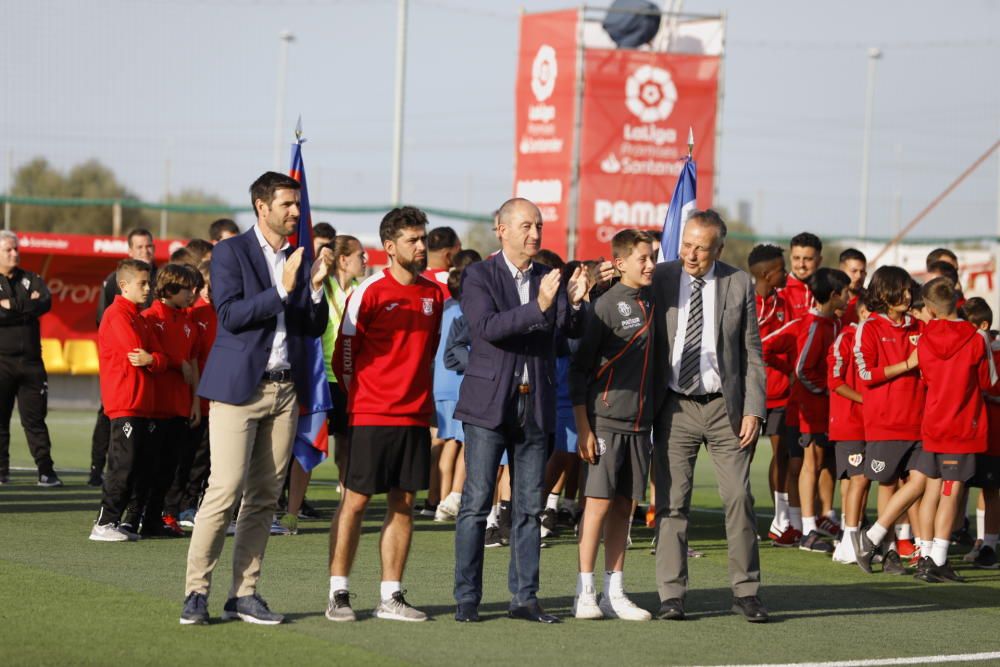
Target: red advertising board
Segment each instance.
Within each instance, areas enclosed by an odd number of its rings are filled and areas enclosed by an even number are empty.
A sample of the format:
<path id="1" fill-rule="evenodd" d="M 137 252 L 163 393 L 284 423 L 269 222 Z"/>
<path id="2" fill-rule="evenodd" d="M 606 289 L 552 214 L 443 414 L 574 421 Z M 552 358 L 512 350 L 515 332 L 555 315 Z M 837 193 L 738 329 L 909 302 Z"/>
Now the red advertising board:
<path id="1" fill-rule="evenodd" d="M 582 120 L 577 259 L 608 256 L 610 239 L 623 228 L 661 230 L 672 192 L 686 156 L 689 126 L 694 131 L 694 156 L 697 166 L 698 208 L 710 207 L 714 182 L 715 131 L 719 61 L 718 57 L 625 50 L 587 49 L 584 56 L 584 90 Z"/>
<path id="2" fill-rule="evenodd" d="M 567 222 L 573 149 L 572 143 L 575 120 L 577 38 L 579 11 L 573 10 L 521 15 L 518 70 L 516 92 L 515 169 L 515 195 L 531 200 L 540 207 L 544 224 L 543 246 L 565 257 L 567 248 Z"/>

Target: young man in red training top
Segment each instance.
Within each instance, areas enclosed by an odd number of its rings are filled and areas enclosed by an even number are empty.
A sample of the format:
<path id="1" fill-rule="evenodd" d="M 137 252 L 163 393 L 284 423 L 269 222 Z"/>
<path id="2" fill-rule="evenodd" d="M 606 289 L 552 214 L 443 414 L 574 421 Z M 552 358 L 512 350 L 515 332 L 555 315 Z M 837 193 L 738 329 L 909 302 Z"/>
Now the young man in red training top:
<path id="1" fill-rule="evenodd" d="M 108 456 L 108 468 L 103 480 L 101 509 L 89 537 L 92 541 L 115 542 L 138 540 L 138 534 L 119 524 L 134 489 L 136 470 L 141 468 L 149 437 L 149 419 L 156 403 L 152 374 L 163 372 L 167 366 L 167 360 L 148 324 L 139 314 L 139 305 L 145 303 L 150 291 L 150 265 L 138 260 L 126 259 L 118 263 L 115 277 L 121 292 L 104 312 L 98 334 L 101 394 L 105 413 L 111 421 L 111 439 Z"/>
<path id="2" fill-rule="evenodd" d="M 803 537 L 799 549 L 827 554 L 832 553 L 834 547 L 822 541 L 818 523 L 819 516 L 826 520 L 822 530 L 826 534 L 835 533 L 837 528 L 833 520 L 833 488 L 818 488 L 822 514 L 817 517 L 816 502 L 819 473 L 825 466 L 825 460 L 832 457 L 828 447 L 829 397 L 827 386 L 827 358 L 839 330 L 839 319 L 836 313 L 845 307 L 849 298 L 850 279 L 844 272 L 823 267 L 817 270 L 807 281 L 817 305 L 806 314 L 799 325 L 796 347 L 798 351 L 795 369 L 795 381 L 791 388 L 791 398 L 798 411 L 799 443 L 803 450 L 803 462 L 799 477 L 799 495 L 802 509 Z"/>
<path id="3" fill-rule="evenodd" d="M 165 372 L 156 376 L 154 382 L 157 401 L 151 418 L 155 427 L 150 435 L 150 455 L 146 458 L 147 466 L 140 476 L 137 507 L 143 512 L 142 536 L 182 537 L 184 533 L 173 514 L 163 515 L 165 497 L 175 477 L 180 452 L 187 449 L 192 435 L 189 427 L 196 427 L 201 421 L 200 403 L 195 393 L 199 379 L 195 348 L 198 334 L 187 311 L 192 302 L 197 279 L 193 268 L 179 264 L 168 264 L 157 273 L 153 304 L 141 313 L 167 357 L 168 364 Z"/>
<path id="4" fill-rule="evenodd" d="M 878 504 L 879 515 L 885 523 L 877 523 L 865 533 L 860 532 L 851 535 L 860 568 L 870 573 L 874 552 L 862 547 L 862 541 L 878 545 L 892 531 L 893 523 L 913 501 L 893 498 L 897 480 L 908 473 L 911 481 L 917 477 L 922 483 L 924 475 L 915 468 L 915 461 L 921 451 L 921 417 L 924 408 L 925 386 L 919 374 L 916 347 L 921 331 L 921 324 L 907 313 L 911 304 L 911 278 L 905 270 L 892 266 L 883 266 L 876 271 L 869 285 L 866 302 L 871 314 L 868 319 L 859 324 L 855 338 L 854 352 L 863 400 L 862 409 L 866 439 L 866 478 L 879 483 Z M 905 572 L 895 547 L 893 534 L 883 561 L 883 571 L 898 574 Z"/>
<path id="5" fill-rule="evenodd" d="M 351 293 L 332 360 L 338 380 L 347 393 L 350 442 L 344 494 L 330 529 L 330 594 L 326 617 L 332 621 L 352 621 L 357 618 L 350 604 L 348 578 L 357 550 L 363 516 L 372 494 L 387 493 L 387 511 L 380 538 L 381 573 L 381 597 L 374 614 L 378 618 L 405 621 L 424 621 L 428 616 L 410 605 L 403 596 L 401 581 L 412 537 L 412 512 L 416 491 L 428 488 L 430 468 L 430 417 L 433 411 L 432 370 L 444 304 L 440 288 L 420 275 L 427 263 L 426 215 L 412 206 L 390 210 L 380 224 L 380 237 L 392 262 L 391 267 L 370 277 Z"/>
<path id="6" fill-rule="evenodd" d="M 858 531 L 870 484 L 864 473 L 865 434 L 862 410 L 863 400 L 859 384 L 853 350 L 857 327 L 857 323 L 850 323 L 843 328 L 832 346 L 828 359 L 828 387 L 830 391 L 829 424 L 828 438 L 834 445 L 836 456 L 837 478 L 848 481 L 847 490 L 842 496 L 843 528 L 844 535 L 833 555 L 833 561 L 852 565 L 857 560 L 850 535 Z M 869 316 L 862 293 L 854 293 L 855 322 L 863 322 Z"/>
<path id="7" fill-rule="evenodd" d="M 814 234 L 807 232 L 803 232 L 791 238 L 789 254 L 790 258 L 791 274 L 788 278 L 786 286 L 781 292 L 792 319 L 802 318 L 814 304 L 814 299 L 808 288 L 807 281 L 822 265 L 822 241 Z"/>
<path id="8" fill-rule="evenodd" d="M 784 298 L 779 290 L 785 286 L 787 275 L 782 247 L 770 244 L 760 244 L 753 248 L 747 260 L 749 271 L 754 278 L 756 310 L 766 368 L 766 415 L 763 433 L 771 439 L 772 457 L 769 469 L 769 485 L 774 499 L 775 515 L 768 533 L 769 539 L 787 541 L 790 545 L 797 540 L 796 530 L 789 531 L 789 494 L 786 486 L 788 471 L 788 453 L 786 445 L 786 410 L 789 392 L 789 376 L 794 363 L 794 354 L 774 349 L 772 334 L 791 324 Z M 793 504 L 798 507 L 797 488 Z"/>
<path id="9" fill-rule="evenodd" d="M 963 559 L 972 562 L 974 567 L 982 569 L 995 569 L 999 567 L 997 552 L 998 537 L 1000 533 L 1000 394 L 996 388 L 983 394 L 986 404 L 988 427 L 987 452 L 976 455 L 976 473 L 969 483 L 970 487 L 981 489 L 981 501 L 982 517 L 976 516 L 983 522 L 979 534 L 982 543 Z M 961 310 L 962 315 L 980 331 L 987 332 L 991 340 L 990 346 L 994 367 L 1000 366 L 1000 343 L 997 339 L 997 332 L 990 330 L 993 320 L 992 310 L 983 298 L 974 297 L 967 300 Z"/>
<path id="10" fill-rule="evenodd" d="M 847 274 L 851 280 L 850 289 L 852 295 L 847 307 L 841 317 L 841 325 L 855 324 L 859 321 L 857 307 L 859 295 L 864 288 L 864 284 L 867 277 L 867 259 L 861 251 L 854 248 L 847 248 L 839 255 L 839 269 Z"/>

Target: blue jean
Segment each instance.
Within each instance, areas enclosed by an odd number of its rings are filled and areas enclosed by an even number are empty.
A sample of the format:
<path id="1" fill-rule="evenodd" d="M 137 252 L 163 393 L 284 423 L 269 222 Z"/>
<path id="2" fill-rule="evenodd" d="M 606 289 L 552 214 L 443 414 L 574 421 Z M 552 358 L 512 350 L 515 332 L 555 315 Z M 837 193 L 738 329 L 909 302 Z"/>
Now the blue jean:
<path id="1" fill-rule="evenodd" d="M 540 524 L 545 465 L 549 454 L 547 436 L 534 420 L 529 398 L 523 428 L 514 413 L 496 430 L 465 423 L 465 458 L 467 475 L 461 505 L 456 524 L 455 549 L 455 583 L 454 596 L 458 604 L 472 604 L 478 606 L 482 597 L 482 581 L 486 522 L 493 500 L 499 463 L 504 450 L 508 452 L 512 490 L 512 523 L 508 585 L 512 596 L 511 607 L 526 605 L 536 600 L 539 586 Z"/>

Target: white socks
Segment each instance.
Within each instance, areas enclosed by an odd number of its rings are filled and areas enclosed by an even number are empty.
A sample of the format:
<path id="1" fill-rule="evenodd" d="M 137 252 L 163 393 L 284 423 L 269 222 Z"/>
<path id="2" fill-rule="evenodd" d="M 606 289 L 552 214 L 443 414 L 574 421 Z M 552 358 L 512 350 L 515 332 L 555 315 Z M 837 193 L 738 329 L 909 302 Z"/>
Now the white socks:
<path id="1" fill-rule="evenodd" d="M 837 513 L 835 509 L 832 509 L 824 515 L 834 523 L 839 523 Z"/>
<path id="2" fill-rule="evenodd" d="M 812 532 L 816 530 L 816 517 L 807 517 L 803 516 L 801 519 L 802 526 L 801 531 L 803 535 L 808 536 Z"/>
<path id="3" fill-rule="evenodd" d="M 348 577 L 334 576 L 330 576 L 330 593 L 329 597 L 332 599 L 335 592 L 342 590 L 349 590 Z"/>
<path id="4" fill-rule="evenodd" d="M 920 551 L 920 557 L 930 557 L 931 553 L 931 546 L 932 542 L 928 540 L 918 539 L 915 541 Z"/>
<path id="5" fill-rule="evenodd" d="M 950 544 L 950 540 L 935 538 L 933 541 L 931 548 L 931 558 L 935 565 L 940 566 L 944 565 L 947 561 L 948 551 Z"/>
<path id="6" fill-rule="evenodd" d="M 605 595 L 612 598 L 624 596 L 623 581 L 623 571 L 607 572 L 606 570 L 604 577 L 604 591 Z"/>
<path id="7" fill-rule="evenodd" d="M 401 591 L 401 582 L 397 581 L 382 581 L 380 585 L 381 598 L 383 601 L 387 601 L 391 600 L 393 593 Z"/>
<path id="8" fill-rule="evenodd" d="M 588 589 L 592 591 L 594 590 L 594 576 L 593 572 L 580 572 L 578 576 L 578 580 L 576 594 L 579 596 L 584 590 Z"/>
<path id="9" fill-rule="evenodd" d="M 800 507 L 792 507 L 790 506 L 788 511 L 789 515 L 789 521 L 792 527 L 801 532 L 803 532 L 803 521 Z"/>
<path id="10" fill-rule="evenodd" d="M 447 497 L 448 501 L 453 503 L 457 506 L 460 506 L 462 494 L 458 492 L 450 492 Z"/>
<path id="11" fill-rule="evenodd" d="M 887 534 L 889 529 L 876 522 L 869 528 L 866 534 L 873 544 L 877 546 L 881 543 Z"/>
<path id="12" fill-rule="evenodd" d="M 985 540 L 985 510 L 976 509 L 976 530 L 977 528 L 976 538 Z"/>
<path id="13" fill-rule="evenodd" d="M 788 493 L 774 492 L 775 522 L 776 526 L 783 529 L 789 524 L 789 516 Z"/>
<path id="14" fill-rule="evenodd" d="M 489 514 L 487 518 L 487 527 L 490 528 L 491 527 L 495 528 L 499 526 L 498 519 L 500 509 L 499 508 L 499 504 L 492 506 Z"/>
<path id="15" fill-rule="evenodd" d="M 554 511 L 558 509 L 559 498 L 559 494 L 553 494 L 548 494 L 545 509 L 550 509 Z"/>
<path id="16" fill-rule="evenodd" d="M 913 540 L 913 535 L 911 525 L 908 523 L 899 523 L 895 525 L 895 534 L 897 539 L 902 540 Z"/>

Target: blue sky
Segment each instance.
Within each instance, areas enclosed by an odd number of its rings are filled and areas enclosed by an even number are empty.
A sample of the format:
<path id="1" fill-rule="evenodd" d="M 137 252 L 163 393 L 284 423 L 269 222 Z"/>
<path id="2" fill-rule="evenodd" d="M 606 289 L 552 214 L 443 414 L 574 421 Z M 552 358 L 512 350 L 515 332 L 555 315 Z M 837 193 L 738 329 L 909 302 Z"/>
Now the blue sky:
<path id="1" fill-rule="evenodd" d="M 290 50 L 286 120 L 290 139 L 296 116 L 303 115 L 312 201 L 327 204 L 383 204 L 389 202 L 396 1 L 113 0 L 12 2 L 0 1 L 0 151 L 11 151 L 15 165 L 41 154 L 62 169 L 94 156 L 111 167 L 127 185 L 147 200 L 161 199 L 168 159 L 172 189 L 199 187 L 241 204 L 249 183 L 271 164 L 280 30 L 289 29 L 297 36 Z M 729 14 L 718 203 L 733 210 L 740 199 L 756 205 L 752 222 L 759 232 L 789 234 L 805 229 L 824 234 L 851 232 L 857 228 L 867 46 L 880 46 L 885 54 L 878 66 L 872 160 L 870 233 L 889 234 L 894 190 L 900 192 L 903 222 L 910 219 L 1000 135 L 1000 1 L 972 0 L 955 7 L 927 1 L 813 3 L 688 0 L 685 11 Z M 510 195 L 512 185 L 514 102 L 518 11 L 569 7 L 566 2 L 483 0 L 410 0 L 404 199 L 416 204 L 487 213 Z M 992 234 L 997 227 L 998 165 L 994 156 L 914 232 L 921 235 Z M 341 227 L 360 231 L 377 220 L 345 217 Z"/>

